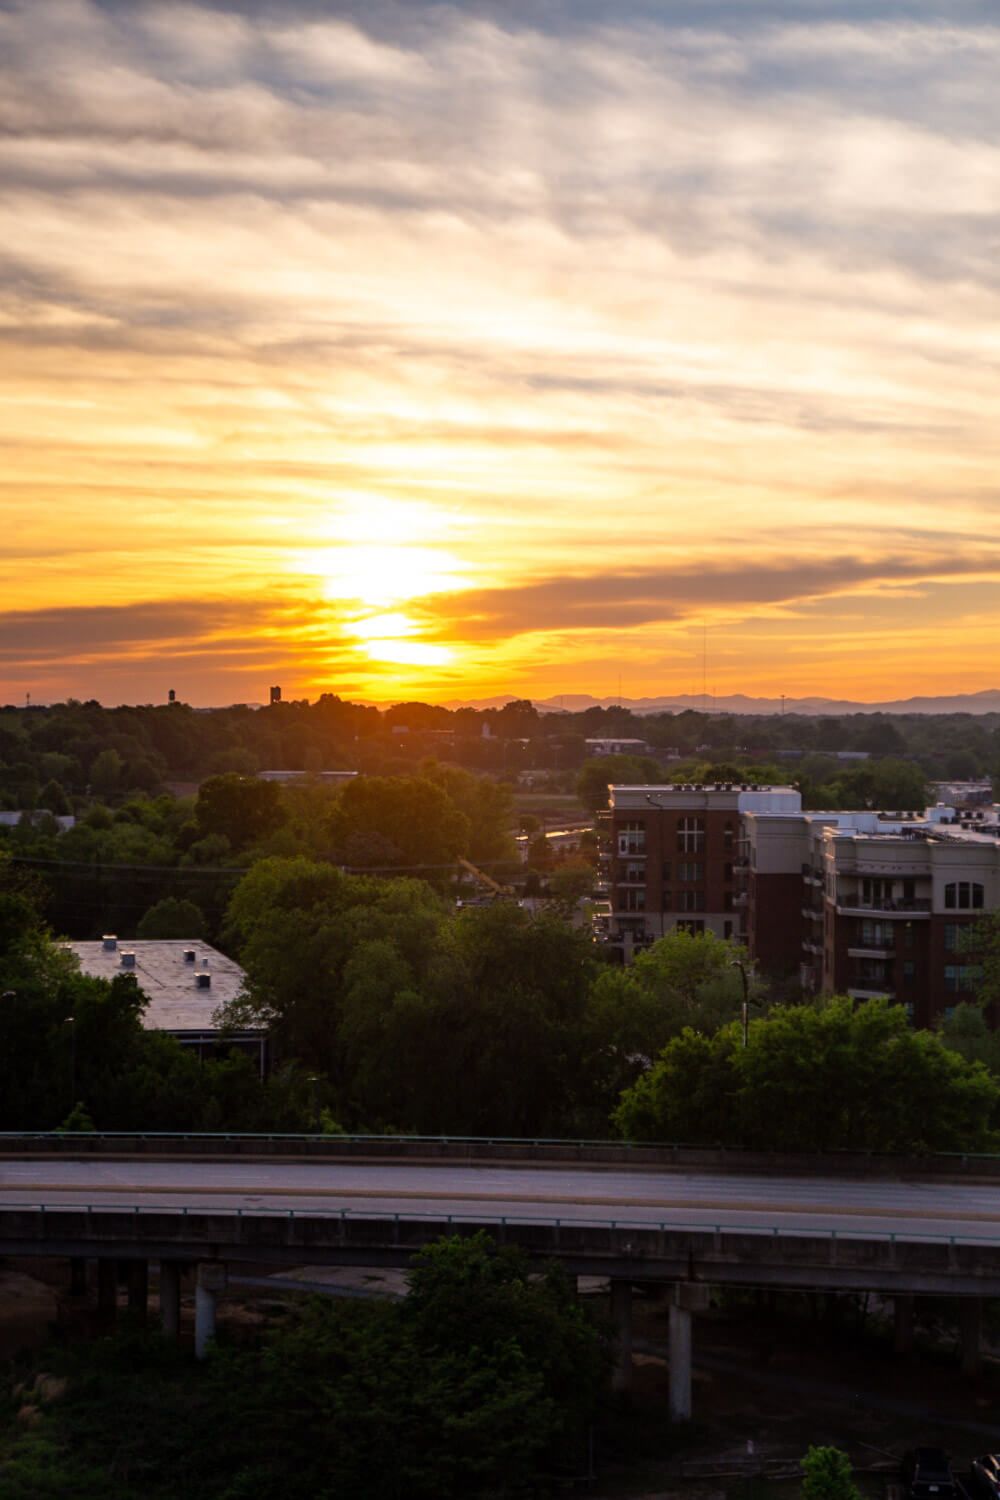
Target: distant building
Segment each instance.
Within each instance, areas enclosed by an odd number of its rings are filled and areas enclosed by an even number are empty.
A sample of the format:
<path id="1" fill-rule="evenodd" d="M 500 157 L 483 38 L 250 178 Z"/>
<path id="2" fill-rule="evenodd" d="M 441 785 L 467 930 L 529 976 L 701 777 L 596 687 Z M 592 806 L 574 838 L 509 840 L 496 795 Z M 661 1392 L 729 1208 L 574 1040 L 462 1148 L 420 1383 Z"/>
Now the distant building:
<path id="1" fill-rule="evenodd" d="M 936 802 L 948 804 L 958 810 L 988 808 L 993 802 L 993 786 L 990 778 L 975 780 L 963 780 L 939 781 L 930 783 L 930 788 L 934 792 Z"/>
<path id="2" fill-rule="evenodd" d="M 18 810 L 0 811 L 0 826 L 17 827 L 24 821 L 29 825 L 35 825 L 45 818 L 53 817 L 62 832 L 74 827 L 77 821 L 75 815 L 52 814 L 47 809 L 32 809 L 30 810 Z"/>
<path id="3" fill-rule="evenodd" d="M 648 753 L 649 749 L 648 741 L 637 738 L 598 737 L 585 739 L 585 745 L 588 755 L 595 757 L 620 754 L 629 755 L 640 755 Z"/>
<path id="4" fill-rule="evenodd" d="M 63 945 L 77 956 L 82 973 L 108 981 L 123 973 L 133 975 L 149 1002 L 143 1015 L 143 1028 L 168 1033 L 184 1046 L 196 1049 L 199 1057 L 210 1056 L 220 1044 L 220 1028 L 214 1017 L 221 1006 L 237 998 L 244 988 L 245 974 L 238 964 L 204 942 L 181 940 L 120 940 L 112 934 L 97 941 L 71 941 Z M 263 1077 L 267 1062 L 267 1037 L 263 1029 L 248 1029 L 226 1034 L 225 1045 L 249 1054 Z"/>
<path id="5" fill-rule="evenodd" d="M 327 785 L 336 785 L 356 778 L 359 773 L 355 771 L 329 771 L 309 772 L 302 770 L 264 770 L 257 773 L 258 779 L 284 784 L 315 779 Z"/>
<path id="6" fill-rule="evenodd" d="M 269 701 L 271 705 L 277 704 L 282 701 L 282 690 L 279 684 L 269 687 Z"/>

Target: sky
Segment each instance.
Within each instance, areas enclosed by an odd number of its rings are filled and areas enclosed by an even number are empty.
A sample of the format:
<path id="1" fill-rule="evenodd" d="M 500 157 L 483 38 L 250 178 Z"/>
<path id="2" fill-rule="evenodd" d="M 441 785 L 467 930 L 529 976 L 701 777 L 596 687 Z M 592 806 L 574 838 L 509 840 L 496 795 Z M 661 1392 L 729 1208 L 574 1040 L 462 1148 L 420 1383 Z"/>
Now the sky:
<path id="1" fill-rule="evenodd" d="M 1000 20 L 994 3 L 877 0 L 505 0 L 150 4 L 87 0 L 0 0 L 0 703 L 98 697 L 102 701 L 224 703 L 332 693 L 374 701 L 702 692 L 881 698 L 1000 687 Z"/>

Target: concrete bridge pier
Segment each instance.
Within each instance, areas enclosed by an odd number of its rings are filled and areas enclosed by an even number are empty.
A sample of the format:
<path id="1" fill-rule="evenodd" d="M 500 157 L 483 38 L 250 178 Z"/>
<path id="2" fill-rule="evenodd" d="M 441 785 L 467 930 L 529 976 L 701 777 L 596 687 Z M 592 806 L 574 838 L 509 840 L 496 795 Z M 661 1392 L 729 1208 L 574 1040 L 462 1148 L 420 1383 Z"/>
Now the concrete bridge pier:
<path id="1" fill-rule="evenodd" d="M 974 1376 L 980 1373 L 982 1358 L 982 1299 L 978 1297 L 961 1298 L 961 1369 L 963 1375 Z"/>
<path id="2" fill-rule="evenodd" d="M 86 1297 L 87 1289 L 87 1262 L 85 1257 L 73 1255 L 70 1259 L 70 1297 Z"/>
<path id="3" fill-rule="evenodd" d="M 137 1321 L 144 1324 L 147 1318 L 148 1302 L 148 1261 L 144 1259 L 131 1259 L 126 1264 L 126 1275 L 128 1300 L 127 1304 L 129 1314 Z"/>
<path id="4" fill-rule="evenodd" d="M 117 1313 L 117 1264 L 113 1259 L 101 1257 L 97 1260 L 98 1284 L 98 1310 L 100 1321 L 106 1326 L 114 1325 Z"/>
<path id="5" fill-rule="evenodd" d="M 201 1360 L 207 1357 L 209 1342 L 215 1337 L 216 1323 L 216 1306 L 218 1293 L 226 1288 L 226 1267 L 214 1262 L 202 1262 L 197 1266 L 195 1305 L 195 1354 L 197 1359 Z"/>
<path id="6" fill-rule="evenodd" d="M 696 1283 L 676 1283 L 669 1309 L 669 1415 L 672 1422 L 689 1421 L 692 1415 L 692 1313 L 708 1307 L 709 1287 Z"/>
<path id="7" fill-rule="evenodd" d="M 159 1271 L 159 1306 L 163 1336 L 172 1341 L 176 1341 L 179 1335 L 180 1317 L 180 1268 L 178 1263 L 173 1261 L 161 1261 Z"/>
<path id="8" fill-rule="evenodd" d="M 622 1278 L 613 1278 L 610 1283 L 610 1297 L 614 1344 L 614 1364 L 612 1372 L 612 1389 L 616 1391 L 628 1391 L 632 1386 L 632 1282 Z"/>
<path id="9" fill-rule="evenodd" d="M 897 1354 L 908 1354 L 912 1352 L 914 1339 L 913 1328 L 914 1298 L 912 1294 L 897 1294 L 893 1299 L 894 1329 L 894 1349 Z"/>

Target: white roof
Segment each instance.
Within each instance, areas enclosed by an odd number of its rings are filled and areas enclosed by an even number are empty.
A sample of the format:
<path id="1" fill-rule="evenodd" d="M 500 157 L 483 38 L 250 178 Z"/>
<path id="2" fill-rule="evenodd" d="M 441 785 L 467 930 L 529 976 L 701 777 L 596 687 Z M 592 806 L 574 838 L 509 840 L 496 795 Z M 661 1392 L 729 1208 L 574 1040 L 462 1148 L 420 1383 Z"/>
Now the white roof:
<path id="1" fill-rule="evenodd" d="M 174 1033 L 213 1032 L 219 1029 L 212 1017 L 218 1008 L 237 997 L 243 989 L 245 974 L 239 965 L 206 943 L 193 940 L 119 940 L 115 949 L 106 949 L 102 941 L 71 941 L 63 945 L 78 956 L 82 972 L 92 977 L 110 980 L 120 973 L 132 973 L 149 1002 L 143 1016 L 143 1028 Z M 196 983 L 196 973 L 208 973 L 211 977 L 211 987 L 201 988 Z M 122 965 L 122 952 L 135 954 L 134 968 Z M 185 953 L 193 950 L 196 956 L 193 963 L 185 959 Z"/>

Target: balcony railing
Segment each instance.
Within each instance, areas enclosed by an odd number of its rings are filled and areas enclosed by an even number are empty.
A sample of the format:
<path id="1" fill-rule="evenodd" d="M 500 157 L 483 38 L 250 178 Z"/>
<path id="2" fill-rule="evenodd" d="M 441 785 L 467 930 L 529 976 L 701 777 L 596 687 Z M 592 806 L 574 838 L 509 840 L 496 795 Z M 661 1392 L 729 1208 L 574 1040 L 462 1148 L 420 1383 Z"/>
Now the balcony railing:
<path id="1" fill-rule="evenodd" d="M 928 915 L 932 912 L 932 902 L 930 898 L 904 898 L 873 900 L 866 901 L 852 895 L 838 894 L 837 909 L 838 914 L 864 913 L 875 912 L 897 917 L 908 917 Z"/>
<path id="2" fill-rule="evenodd" d="M 618 839 L 617 849 L 619 856 L 646 858 L 646 846 L 645 839 L 630 838 L 623 836 Z"/>

